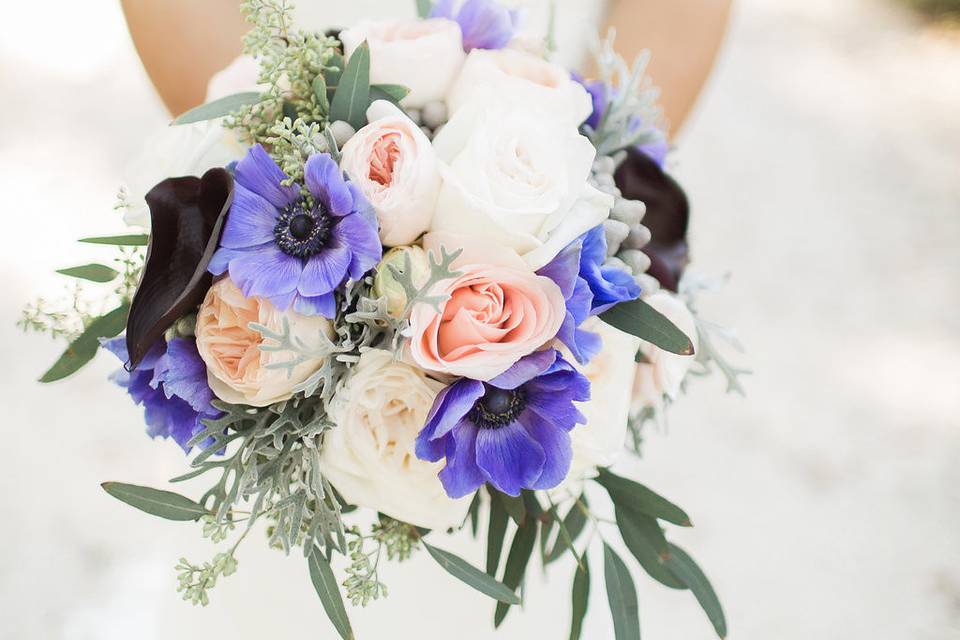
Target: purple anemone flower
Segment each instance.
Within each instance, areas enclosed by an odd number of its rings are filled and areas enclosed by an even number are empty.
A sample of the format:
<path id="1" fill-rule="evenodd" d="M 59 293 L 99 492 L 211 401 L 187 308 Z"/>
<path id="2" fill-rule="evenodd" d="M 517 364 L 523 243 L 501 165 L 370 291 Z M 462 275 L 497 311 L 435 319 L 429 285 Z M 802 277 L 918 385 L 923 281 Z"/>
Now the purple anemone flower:
<path id="1" fill-rule="evenodd" d="M 430 12 L 430 18 L 446 18 L 458 22 L 462 32 L 464 49 L 468 52 L 474 49 L 503 49 L 512 39 L 515 34 L 519 20 L 519 12 L 508 9 L 495 0 L 467 0 L 461 4 L 458 0 L 439 0 Z"/>
<path id="2" fill-rule="evenodd" d="M 120 370 L 110 378 L 126 389 L 136 405 L 143 405 L 148 434 L 152 437 L 173 438 L 188 454 L 191 448 L 187 443 L 206 428 L 202 420 L 220 418 L 223 414 L 211 405 L 214 396 L 207 382 L 206 367 L 197 350 L 195 340 L 188 338 L 177 338 L 168 342 L 160 341 L 149 350 L 137 368 L 130 372 Z M 129 361 L 125 337 L 103 340 L 103 346 L 124 362 Z"/>
<path id="3" fill-rule="evenodd" d="M 266 298 L 283 311 L 292 306 L 297 313 L 333 318 L 336 313 L 335 290 L 348 278 L 358 280 L 378 263 L 382 253 L 375 213 L 354 183 L 346 181 L 335 161 L 327 153 L 310 156 L 305 165 L 305 182 L 311 198 L 304 198 L 298 184 L 284 184 L 289 178 L 258 143 L 236 165 L 234 197 L 217 252 L 213 256 L 209 269 L 215 276 L 227 272 L 245 295 Z"/>
<path id="4" fill-rule="evenodd" d="M 585 424 L 585 418 L 573 403 L 590 400 L 590 382 L 554 350 L 546 350 L 526 356 L 505 373 L 487 382 L 461 379 L 439 393 L 416 443 L 416 453 L 419 458 L 435 462 L 445 458 L 447 463 L 439 476 L 447 494 L 454 499 L 466 496 L 487 482 L 503 493 L 516 497 L 524 489 L 539 490 L 553 488 L 562 482 L 569 471 L 572 455 L 570 432 L 577 424 Z"/>
<path id="5" fill-rule="evenodd" d="M 580 325 L 592 315 L 593 303 L 593 294 L 587 281 L 580 275 L 582 259 L 583 238 L 581 237 L 569 245 L 547 265 L 538 271 L 538 275 L 549 277 L 560 287 L 566 302 L 566 316 L 557 337 L 569 350 L 579 363 L 585 364 L 598 354 L 602 346 L 602 340 L 597 334 L 581 329 Z"/>
<path id="6" fill-rule="evenodd" d="M 597 226 L 581 237 L 582 245 L 580 256 L 580 277 L 585 280 L 593 296 L 591 315 L 598 315 L 618 304 L 638 298 L 641 293 L 641 288 L 632 274 L 617 267 L 603 265 L 607 257 L 607 244 L 603 226 Z"/>

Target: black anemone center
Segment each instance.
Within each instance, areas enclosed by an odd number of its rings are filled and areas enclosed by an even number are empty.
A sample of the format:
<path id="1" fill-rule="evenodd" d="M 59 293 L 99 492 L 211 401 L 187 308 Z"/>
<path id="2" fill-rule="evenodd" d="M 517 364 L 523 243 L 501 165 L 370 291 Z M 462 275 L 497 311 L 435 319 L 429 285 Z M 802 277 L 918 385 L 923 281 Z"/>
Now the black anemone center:
<path id="1" fill-rule="evenodd" d="M 522 387 L 514 390 L 505 390 L 487 385 L 485 395 L 475 404 L 470 413 L 470 420 L 481 429 L 499 429 L 512 423 L 516 420 L 526 407 L 526 394 Z"/>
<path id="2" fill-rule="evenodd" d="M 307 259 L 323 250 L 330 238 L 330 233 L 333 226 L 333 218 L 319 203 L 311 207 L 305 207 L 303 202 L 288 207 L 281 212 L 274 229 L 274 234 L 279 248 L 286 254 L 303 259 Z"/>

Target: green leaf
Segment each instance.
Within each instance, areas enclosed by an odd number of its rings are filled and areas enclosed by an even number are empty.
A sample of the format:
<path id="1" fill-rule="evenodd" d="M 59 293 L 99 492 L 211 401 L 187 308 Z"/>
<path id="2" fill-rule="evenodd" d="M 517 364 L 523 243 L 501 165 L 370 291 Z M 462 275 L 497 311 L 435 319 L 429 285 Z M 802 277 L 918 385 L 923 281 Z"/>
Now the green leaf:
<path id="1" fill-rule="evenodd" d="M 575 503 L 566 515 L 560 525 L 560 531 L 552 549 L 548 554 L 546 559 L 545 564 L 549 564 L 560 558 L 567 549 L 572 549 L 573 544 L 584 529 L 587 522 L 587 516 L 581 504 Z M 585 503 L 585 495 L 579 498 L 580 503 Z"/>
<path id="2" fill-rule="evenodd" d="M 724 639 L 727 634 L 727 625 L 724 613 L 716 593 L 704 573 L 690 556 L 682 549 L 673 544 L 669 544 L 670 558 L 667 562 L 667 566 L 676 576 L 680 580 L 689 587 L 705 612 L 719 637 Z"/>
<path id="3" fill-rule="evenodd" d="M 604 573 L 608 600 L 613 619 L 616 640 L 640 640 L 639 608 L 636 591 L 628 569 L 622 560 L 608 545 L 604 543 Z"/>
<path id="4" fill-rule="evenodd" d="M 359 129 L 366 124 L 366 111 L 370 103 L 370 51 L 369 46 L 365 40 L 351 55 L 337 87 L 330 108 L 330 121 L 342 120 L 350 123 L 355 129 Z"/>
<path id="5" fill-rule="evenodd" d="M 475 493 L 470 505 L 468 513 L 471 529 L 471 535 L 476 538 L 478 530 L 479 524 L 480 494 L 479 491 Z"/>
<path id="6" fill-rule="evenodd" d="M 147 246 L 149 240 L 149 236 L 145 234 L 134 234 L 128 235 L 97 237 L 92 237 L 80 239 L 79 242 L 83 243 L 104 245 L 123 246 Z"/>
<path id="7" fill-rule="evenodd" d="M 523 498 L 519 496 L 515 497 L 504 494 L 498 492 L 497 495 L 503 503 L 504 508 L 517 525 L 522 525 L 526 517 L 526 507 Z"/>
<path id="8" fill-rule="evenodd" d="M 67 276 L 99 283 L 105 283 L 110 282 L 118 276 L 119 272 L 107 266 L 100 264 L 91 263 L 89 264 L 57 270 L 57 273 Z"/>
<path id="9" fill-rule="evenodd" d="M 313 91 L 317 101 L 320 106 L 322 111 L 329 112 L 330 105 L 327 90 L 327 85 L 323 74 L 318 74 L 313 81 Z"/>
<path id="10" fill-rule="evenodd" d="M 417 15 L 421 18 L 428 18 L 433 6 L 432 0 L 416 0 Z"/>
<path id="11" fill-rule="evenodd" d="M 439 565 L 451 575 L 469 586 L 501 603 L 520 604 L 520 599 L 512 589 L 455 555 L 441 549 L 433 547 L 425 542 L 421 541 L 428 552 Z"/>
<path id="12" fill-rule="evenodd" d="M 377 100 L 386 100 L 399 106 L 400 101 L 410 93 L 410 89 L 402 85 L 392 84 L 378 84 L 370 86 L 370 102 Z"/>
<path id="13" fill-rule="evenodd" d="M 40 379 L 40 383 L 48 383 L 60 380 L 76 372 L 95 357 L 100 345 L 99 338 L 108 338 L 116 336 L 124 330 L 129 309 L 128 304 L 123 304 L 107 314 L 94 320 L 67 348 L 57 361 Z"/>
<path id="14" fill-rule="evenodd" d="M 589 599 L 590 583 L 590 579 L 589 566 L 585 555 L 581 566 L 577 567 L 574 578 L 572 590 L 572 617 L 569 640 L 579 640 L 582 630 L 582 623 L 587 611 Z"/>
<path id="15" fill-rule="evenodd" d="M 334 52 L 328 64 L 328 68 L 323 71 L 328 99 L 328 102 L 332 100 L 341 78 L 343 74 L 346 63 L 344 56 L 339 52 Z"/>
<path id="16" fill-rule="evenodd" d="M 345 640 L 354 640 L 354 636 L 336 578 L 329 563 L 324 557 L 319 547 L 314 546 L 308 558 L 310 577 L 327 615 L 341 637 Z"/>
<path id="17" fill-rule="evenodd" d="M 223 97 L 194 108 L 182 114 L 172 122 L 176 125 L 182 125 L 214 119 L 230 115 L 244 107 L 259 102 L 262 95 L 258 92 L 244 92 Z"/>
<path id="18" fill-rule="evenodd" d="M 508 515 L 497 493 L 491 493 L 491 504 L 487 539 L 486 558 L 486 573 L 491 576 L 496 576 L 498 569 L 508 522 Z"/>
<path id="19" fill-rule="evenodd" d="M 616 506 L 616 520 L 626 546 L 643 568 L 653 579 L 670 588 L 677 589 L 685 589 L 686 585 L 677 579 L 665 564 L 671 558 L 668 545 L 658 521 L 650 516 Z"/>
<path id="20" fill-rule="evenodd" d="M 116 482 L 104 482 L 101 486 L 111 496 L 146 513 L 169 520 L 178 521 L 194 521 L 209 513 L 203 506 L 177 493 L 146 487 Z"/>
<path id="21" fill-rule="evenodd" d="M 694 347 L 691 339 L 687 336 L 668 319 L 655 309 L 640 298 L 632 301 L 620 303 L 600 315 L 601 319 L 618 329 L 647 341 L 666 351 L 681 355 L 694 355 Z"/>
<path id="22" fill-rule="evenodd" d="M 641 484 L 618 476 L 605 469 L 601 469 L 597 480 L 607 491 L 616 506 L 645 514 L 681 526 L 692 526 L 689 516 L 679 507 Z"/>
<path id="23" fill-rule="evenodd" d="M 518 528 L 514 536 L 508 556 L 503 579 L 503 583 L 512 590 L 517 590 L 526 572 L 526 569 L 536 544 L 537 532 L 537 520 L 531 518 L 522 526 Z M 496 607 L 495 618 L 495 627 L 499 627 L 505 618 L 509 610 L 509 606 L 500 602 Z"/>

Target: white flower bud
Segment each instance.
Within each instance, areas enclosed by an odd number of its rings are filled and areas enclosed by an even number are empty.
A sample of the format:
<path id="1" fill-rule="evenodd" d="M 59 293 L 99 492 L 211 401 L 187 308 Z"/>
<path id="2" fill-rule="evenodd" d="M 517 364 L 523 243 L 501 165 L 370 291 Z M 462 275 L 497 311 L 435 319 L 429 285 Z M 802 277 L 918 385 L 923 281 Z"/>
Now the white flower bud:
<path id="1" fill-rule="evenodd" d="M 350 123 L 340 120 L 330 123 L 330 129 L 336 142 L 341 149 L 351 137 L 352 138 L 356 131 Z"/>
<path id="2" fill-rule="evenodd" d="M 406 291 L 391 271 L 390 266 L 402 273 L 407 269 L 407 258 L 412 271 L 411 280 L 415 286 L 422 286 L 429 277 L 430 269 L 427 254 L 420 246 L 406 246 L 392 248 L 383 258 L 377 268 L 373 288 L 373 295 L 378 298 L 387 298 L 387 312 L 394 318 L 400 318 L 408 302 Z"/>

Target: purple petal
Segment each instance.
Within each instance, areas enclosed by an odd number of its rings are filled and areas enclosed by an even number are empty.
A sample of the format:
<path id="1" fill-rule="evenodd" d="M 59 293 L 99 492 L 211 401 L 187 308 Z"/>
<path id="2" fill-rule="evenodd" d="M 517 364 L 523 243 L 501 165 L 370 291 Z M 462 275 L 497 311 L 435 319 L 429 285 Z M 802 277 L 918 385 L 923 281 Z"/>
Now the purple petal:
<path id="1" fill-rule="evenodd" d="M 532 438 L 523 426 L 516 422 L 498 429 L 479 429 L 476 440 L 476 462 L 490 483 L 500 491 L 510 496 L 518 496 L 522 489 L 531 487 L 541 474 L 545 463 L 545 455 L 543 447 Z"/>
<path id="2" fill-rule="evenodd" d="M 299 200 L 299 189 L 295 184 L 285 185 L 280 183 L 290 179 L 273 160 L 260 144 L 255 144 L 237 164 L 235 171 L 236 182 L 240 185 L 264 198 L 276 208 L 281 209 Z"/>
<path id="3" fill-rule="evenodd" d="M 429 18 L 444 18 L 452 20 L 455 18 L 455 10 L 457 0 L 438 0 L 434 4 L 429 14 Z"/>
<path id="4" fill-rule="evenodd" d="M 207 268 L 209 272 L 218 277 L 228 271 L 230 262 L 234 259 L 252 251 L 250 250 L 240 250 L 220 248 L 214 254 Z"/>
<path id="5" fill-rule="evenodd" d="M 556 360 L 559 354 L 556 350 L 548 349 L 543 351 L 535 352 L 523 358 L 502 374 L 489 381 L 490 385 L 501 389 L 510 390 L 515 389 L 547 371 Z"/>
<path id="6" fill-rule="evenodd" d="M 482 382 L 466 379 L 461 380 L 441 390 L 436 398 L 423 428 L 418 436 L 417 443 L 417 454 L 420 458 L 420 440 L 438 440 L 449 434 L 470 411 L 474 405 L 484 394 L 484 386 Z"/>
<path id="7" fill-rule="evenodd" d="M 339 243 L 349 248 L 352 254 L 349 270 L 351 280 L 359 280 L 369 271 L 375 267 L 382 257 L 382 246 L 379 239 L 376 224 L 372 223 L 360 214 L 354 214 L 343 217 L 334 227 L 333 236 Z"/>
<path id="8" fill-rule="evenodd" d="M 536 413 L 528 412 L 521 416 L 521 420 L 531 437 L 537 441 L 543 449 L 545 456 L 545 460 L 541 474 L 531 488 L 537 490 L 543 490 L 553 488 L 560 484 L 568 474 L 572 459 L 572 445 L 569 433 L 540 418 Z"/>
<path id="9" fill-rule="evenodd" d="M 578 239 L 566 247 L 549 263 L 540 269 L 537 274 L 552 279 L 560 288 L 565 300 L 573 296 L 579 275 L 582 240 Z"/>
<path id="10" fill-rule="evenodd" d="M 353 211 L 353 196 L 347 184 L 339 167 L 332 157 L 326 154 L 315 154 L 308 159 L 304 168 L 306 185 L 311 194 L 320 200 L 330 213 L 336 216 L 345 216 Z"/>
<path id="11" fill-rule="evenodd" d="M 293 302 L 293 310 L 301 315 L 314 316 L 321 316 L 330 319 L 335 318 L 337 309 L 336 299 L 334 293 L 328 293 L 323 295 L 312 297 L 296 296 Z"/>
<path id="12" fill-rule="evenodd" d="M 478 467 L 476 449 L 479 430 L 468 421 L 455 430 L 450 437 L 446 439 L 446 467 L 438 474 L 448 496 L 455 499 L 468 495 L 484 484 L 485 476 Z"/>
<path id="13" fill-rule="evenodd" d="M 495 0 L 466 0 L 459 12 L 456 19 L 461 28 L 463 34 L 464 50 L 469 51 L 476 48 L 489 49 L 501 49 L 507 45 L 514 35 L 516 15 L 501 5 Z"/>
<path id="14" fill-rule="evenodd" d="M 235 187 L 234 197 L 220 242 L 220 246 L 232 249 L 239 249 L 261 245 L 275 240 L 274 229 L 278 217 L 277 208 L 265 199 L 242 186 L 238 184 Z"/>
<path id="15" fill-rule="evenodd" d="M 185 400 L 196 412 L 209 411 L 213 395 L 207 381 L 207 369 L 197 350 L 195 339 L 177 338 L 168 342 L 166 352 L 157 362 L 151 383 L 155 388 L 162 384 L 162 388 L 167 398 L 175 396 Z"/>
<path id="16" fill-rule="evenodd" d="M 302 296 L 313 297 L 324 295 L 334 291 L 345 279 L 351 260 L 351 253 L 345 246 L 328 246 L 319 253 L 311 257 L 304 266 L 297 285 L 297 289 Z"/>
<path id="17" fill-rule="evenodd" d="M 281 294 L 289 293 L 297 288 L 303 269 L 303 265 L 300 259 L 286 254 L 274 246 L 267 246 L 256 250 L 243 253 L 230 261 L 229 269 L 231 277 L 246 297 L 256 296 L 269 298 Z"/>

